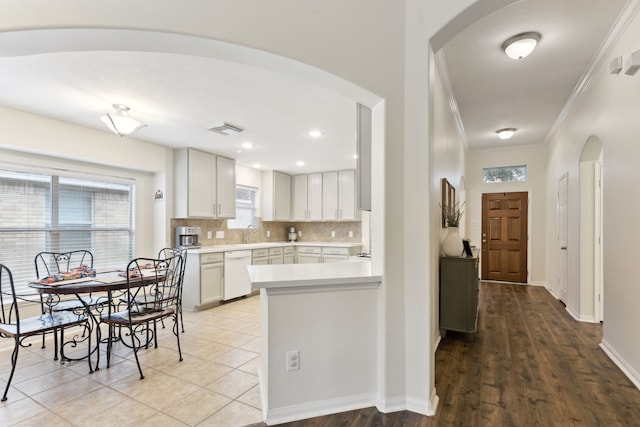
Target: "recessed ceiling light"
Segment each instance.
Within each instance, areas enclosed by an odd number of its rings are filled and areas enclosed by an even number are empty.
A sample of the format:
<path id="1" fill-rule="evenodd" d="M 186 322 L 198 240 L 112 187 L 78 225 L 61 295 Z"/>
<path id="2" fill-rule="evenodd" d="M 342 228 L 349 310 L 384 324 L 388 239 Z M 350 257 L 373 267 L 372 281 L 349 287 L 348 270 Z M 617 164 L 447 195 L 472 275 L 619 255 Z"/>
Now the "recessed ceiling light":
<path id="1" fill-rule="evenodd" d="M 509 58 L 518 60 L 526 57 L 533 52 L 541 38 L 540 32 L 527 32 L 525 33 L 518 34 L 508 39 L 502 44 L 502 48 L 505 52 L 505 53 Z"/>
<path id="2" fill-rule="evenodd" d="M 238 154 L 240 154 L 244 152 L 240 149 L 237 149 L 236 152 Z"/>
<path id="3" fill-rule="evenodd" d="M 352 157 L 354 158 L 352 159 L 358 159 L 358 155 L 356 154 L 355 153 Z"/>
<path id="4" fill-rule="evenodd" d="M 252 166 L 253 168 L 257 169 L 261 167 L 262 166 L 258 163 L 253 163 Z"/>
<path id="5" fill-rule="evenodd" d="M 323 132 L 319 130 L 312 130 L 308 132 L 308 135 L 314 138 L 318 138 L 322 136 L 323 136 Z"/>
<path id="6" fill-rule="evenodd" d="M 254 144 L 250 142 L 245 142 L 241 144 L 242 147 L 246 149 L 250 149 L 254 147 Z"/>
<path id="7" fill-rule="evenodd" d="M 303 161 L 298 161 L 297 160 L 296 165 L 300 167 L 305 165 L 305 162 Z"/>
<path id="8" fill-rule="evenodd" d="M 515 133 L 517 129 L 515 128 L 505 128 L 501 129 L 496 131 L 496 132 L 499 138 L 503 140 L 506 140 L 511 138 Z"/>

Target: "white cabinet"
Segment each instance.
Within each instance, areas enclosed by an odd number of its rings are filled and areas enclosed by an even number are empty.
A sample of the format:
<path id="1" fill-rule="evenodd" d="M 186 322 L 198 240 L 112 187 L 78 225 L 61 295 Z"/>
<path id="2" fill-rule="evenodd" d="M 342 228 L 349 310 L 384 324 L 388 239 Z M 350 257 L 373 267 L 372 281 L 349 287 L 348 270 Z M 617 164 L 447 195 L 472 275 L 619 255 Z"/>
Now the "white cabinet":
<path id="1" fill-rule="evenodd" d="M 284 247 L 284 251 L 283 260 L 284 264 L 294 264 L 295 262 L 295 250 L 294 246 L 286 246 L 288 247 Z"/>
<path id="2" fill-rule="evenodd" d="M 291 218 L 291 176 L 282 172 L 274 171 L 263 172 L 262 205 L 262 221 L 289 221 Z"/>
<path id="3" fill-rule="evenodd" d="M 216 182 L 217 218 L 236 218 L 236 187 L 235 160 L 217 155 L 216 162 Z"/>
<path id="4" fill-rule="evenodd" d="M 350 252 L 349 248 L 335 247 L 322 247 L 322 262 L 325 263 L 333 262 L 346 261 L 349 259 Z"/>
<path id="5" fill-rule="evenodd" d="M 328 221 L 354 221 L 359 219 L 359 212 L 356 208 L 355 187 L 355 170 L 346 170 L 344 171 L 327 172 L 323 173 L 323 220 Z"/>
<path id="6" fill-rule="evenodd" d="M 223 297 L 224 273 L 224 260 L 223 253 L 191 254 L 187 257 L 187 261 L 183 286 L 183 306 L 185 310 L 199 310 L 208 308 L 218 303 Z"/>
<path id="7" fill-rule="evenodd" d="M 269 263 L 269 249 L 265 248 L 263 249 L 254 249 L 252 252 L 252 265 L 268 265 Z"/>
<path id="8" fill-rule="evenodd" d="M 299 221 L 322 221 L 322 174 L 318 173 L 305 175 L 296 175 L 292 177 L 292 220 Z"/>
<path id="9" fill-rule="evenodd" d="M 235 160 L 217 156 L 213 154 L 189 148 L 174 150 L 174 179 L 175 199 L 174 212 L 176 217 L 181 218 L 195 217 L 200 218 L 235 218 Z"/>
<path id="10" fill-rule="evenodd" d="M 221 301 L 223 297 L 224 269 L 223 255 L 221 254 L 213 254 L 201 255 L 200 270 L 201 300 L 200 304 L 204 304 Z"/>
<path id="11" fill-rule="evenodd" d="M 269 264 L 283 264 L 284 262 L 284 251 L 282 247 L 277 247 L 273 248 L 269 248 Z"/>
<path id="12" fill-rule="evenodd" d="M 298 246 L 297 249 L 297 264 L 310 263 L 322 263 L 322 247 L 306 246 Z"/>

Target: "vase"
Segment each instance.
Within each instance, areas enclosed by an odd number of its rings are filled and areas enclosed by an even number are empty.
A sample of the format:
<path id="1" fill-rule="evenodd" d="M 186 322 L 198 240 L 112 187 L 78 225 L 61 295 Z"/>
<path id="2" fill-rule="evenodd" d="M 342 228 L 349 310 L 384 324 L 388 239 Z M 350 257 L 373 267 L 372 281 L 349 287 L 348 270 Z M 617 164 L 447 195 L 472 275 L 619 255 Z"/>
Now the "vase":
<path id="1" fill-rule="evenodd" d="M 463 244 L 459 234 L 459 227 L 448 227 L 448 232 L 443 242 L 442 248 L 445 255 L 448 256 L 454 256 L 458 257 L 461 256 L 463 249 Z"/>

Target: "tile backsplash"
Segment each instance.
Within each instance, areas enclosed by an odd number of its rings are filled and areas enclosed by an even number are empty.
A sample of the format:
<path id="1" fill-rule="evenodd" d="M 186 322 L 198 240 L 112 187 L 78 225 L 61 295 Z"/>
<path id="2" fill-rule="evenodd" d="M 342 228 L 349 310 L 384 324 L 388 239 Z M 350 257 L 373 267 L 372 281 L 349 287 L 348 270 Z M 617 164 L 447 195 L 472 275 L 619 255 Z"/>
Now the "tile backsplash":
<path id="1" fill-rule="evenodd" d="M 193 219 L 173 218 L 171 222 L 172 245 L 175 245 L 175 227 L 182 226 L 193 226 L 202 228 L 199 240 L 202 246 L 238 244 L 244 243 L 246 233 L 248 233 L 248 242 L 252 243 L 288 241 L 289 231 L 292 226 L 297 232 L 301 232 L 296 241 L 303 242 L 362 243 L 362 225 L 361 221 L 347 222 L 282 222 L 258 221 L 258 225 L 255 230 L 237 229 L 227 229 L 227 220 L 209 219 Z M 224 232 L 224 238 L 216 238 L 217 230 Z M 207 239 L 207 231 L 212 231 L 212 239 Z"/>

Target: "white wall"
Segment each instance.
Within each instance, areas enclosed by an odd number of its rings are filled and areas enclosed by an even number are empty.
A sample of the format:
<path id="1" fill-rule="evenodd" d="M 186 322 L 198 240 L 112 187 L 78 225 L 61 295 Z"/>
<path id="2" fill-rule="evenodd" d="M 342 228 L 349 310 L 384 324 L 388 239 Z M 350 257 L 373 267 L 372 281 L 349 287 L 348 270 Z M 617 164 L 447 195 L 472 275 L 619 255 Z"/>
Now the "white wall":
<path id="1" fill-rule="evenodd" d="M 528 257 L 528 283 L 547 285 L 545 250 L 546 240 L 546 212 L 547 208 L 546 185 L 546 169 L 547 151 L 545 146 L 527 146 L 529 147 L 507 148 L 500 150 L 486 150 L 470 152 L 467 157 L 466 177 L 467 187 L 467 198 L 465 208 L 465 216 L 467 235 L 471 240 L 471 244 L 481 248 L 482 206 L 482 194 L 487 193 L 528 191 L 529 195 L 529 215 L 528 222 L 529 234 Z M 500 183 L 482 184 L 482 170 L 487 167 L 510 166 L 527 165 L 527 182 Z"/>
<path id="2" fill-rule="evenodd" d="M 639 273 L 636 247 L 640 237 L 640 227 L 637 219 L 640 208 L 640 199 L 637 195 L 640 187 L 640 169 L 637 164 L 640 157 L 640 122 L 637 117 L 640 110 L 640 76 L 610 75 L 607 66 L 615 56 L 626 58 L 640 47 L 640 17 L 636 16 L 605 59 L 550 142 L 547 181 L 547 244 L 548 278 L 555 277 L 557 269 L 555 261 L 555 190 L 559 177 L 565 173 L 569 173 L 568 294 L 567 309 L 578 312 L 580 295 L 579 258 L 579 164 L 583 146 L 592 135 L 602 140 L 604 151 L 604 331 L 603 346 L 635 382 L 640 386 L 640 341 L 632 338 L 640 319 L 639 302 L 640 298 Z"/>
<path id="3" fill-rule="evenodd" d="M 456 201 L 466 194 L 464 185 L 465 165 L 465 143 L 464 136 L 457 124 L 455 115 L 451 108 L 450 99 L 446 84 L 448 80 L 447 71 L 442 59 L 438 57 L 436 63 L 432 83 L 433 108 L 434 112 L 432 142 L 430 149 L 431 175 L 430 185 L 431 199 L 430 209 L 432 213 L 429 226 L 430 234 L 437 238 L 431 239 L 431 255 L 429 262 L 431 269 L 431 297 L 435 303 L 434 310 L 434 320 L 432 324 L 431 338 L 434 343 L 439 339 L 439 275 L 439 258 L 441 251 L 441 242 L 446 235 L 447 229 L 442 227 L 441 204 L 441 196 L 442 192 L 441 183 L 442 178 L 446 178 L 456 189 Z"/>

